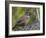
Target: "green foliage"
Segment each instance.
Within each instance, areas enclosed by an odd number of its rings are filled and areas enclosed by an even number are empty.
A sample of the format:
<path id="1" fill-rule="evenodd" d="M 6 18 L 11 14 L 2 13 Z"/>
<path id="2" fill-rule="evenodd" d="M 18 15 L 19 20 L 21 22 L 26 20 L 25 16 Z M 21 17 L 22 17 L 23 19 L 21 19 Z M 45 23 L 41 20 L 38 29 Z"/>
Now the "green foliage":
<path id="1" fill-rule="evenodd" d="M 12 25 L 14 26 L 15 25 L 17 20 L 26 13 L 25 12 L 24 10 L 26 10 L 24 8 L 16 7 L 12 7 Z"/>
<path id="2" fill-rule="evenodd" d="M 14 27 L 15 24 L 16 26 L 16 22 L 20 17 L 24 16 L 25 12 L 25 9 L 27 8 L 21 7 L 12 7 L 12 26 Z M 30 8 L 29 13 L 30 13 L 30 17 L 29 24 L 31 24 L 36 18 L 36 8 Z M 35 13 L 35 14 L 34 15 L 34 13 Z"/>

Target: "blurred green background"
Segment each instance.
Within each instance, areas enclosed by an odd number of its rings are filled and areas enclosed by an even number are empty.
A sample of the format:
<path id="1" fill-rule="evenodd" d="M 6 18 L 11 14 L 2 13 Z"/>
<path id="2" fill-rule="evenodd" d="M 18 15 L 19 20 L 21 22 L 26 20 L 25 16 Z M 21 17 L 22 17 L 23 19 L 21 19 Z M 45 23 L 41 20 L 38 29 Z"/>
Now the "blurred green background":
<path id="1" fill-rule="evenodd" d="M 29 24 L 32 24 L 33 21 L 36 20 L 36 14 L 37 16 L 36 8 L 30 8 L 26 7 L 28 8 L 24 7 L 12 7 L 12 26 L 14 27 L 15 26 L 17 21 L 20 17 L 24 16 L 24 15 L 26 11 L 24 10 L 29 9 L 31 10 L 29 10 L 30 18 Z"/>

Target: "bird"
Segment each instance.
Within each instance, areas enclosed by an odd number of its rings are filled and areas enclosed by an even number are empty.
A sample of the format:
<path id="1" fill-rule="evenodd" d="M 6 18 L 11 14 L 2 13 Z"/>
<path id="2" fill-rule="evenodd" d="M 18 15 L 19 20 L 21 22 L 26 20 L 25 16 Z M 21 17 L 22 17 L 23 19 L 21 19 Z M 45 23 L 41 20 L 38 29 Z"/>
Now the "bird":
<path id="1" fill-rule="evenodd" d="M 27 25 L 29 21 L 30 16 L 26 15 L 24 15 L 24 17 L 23 15 L 17 23 L 20 24 L 26 24 Z"/>
<path id="2" fill-rule="evenodd" d="M 30 19 L 29 12 L 28 11 L 24 14 L 25 15 L 19 18 L 21 19 L 18 20 L 16 25 L 20 26 L 24 26 L 28 24 Z M 13 30 L 15 27 L 14 25 Z"/>

